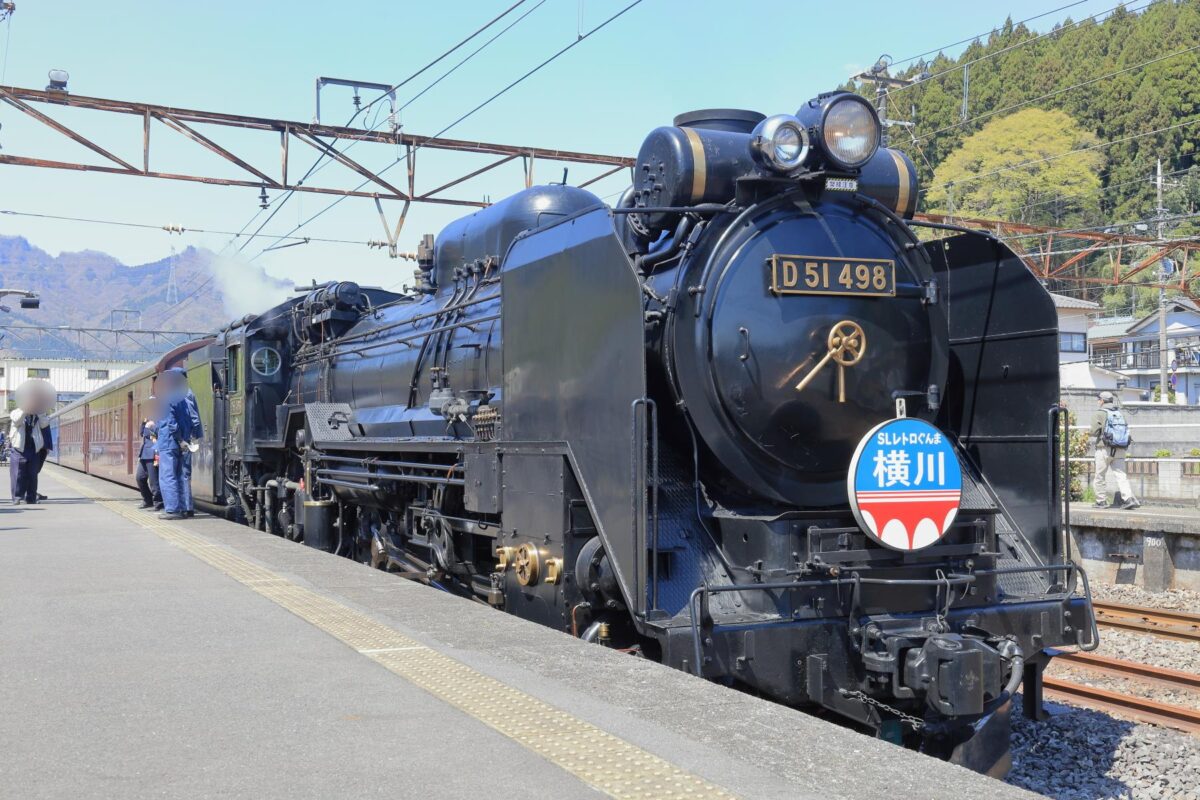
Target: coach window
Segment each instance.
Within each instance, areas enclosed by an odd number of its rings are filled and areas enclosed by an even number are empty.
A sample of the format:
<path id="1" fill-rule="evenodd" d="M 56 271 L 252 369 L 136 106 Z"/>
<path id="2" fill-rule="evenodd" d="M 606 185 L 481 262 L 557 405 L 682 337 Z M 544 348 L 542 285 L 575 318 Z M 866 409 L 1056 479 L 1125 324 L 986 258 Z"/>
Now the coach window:
<path id="1" fill-rule="evenodd" d="M 47 368 L 27 368 L 27 378 L 35 378 L 48 379 L 50 376 L 50 370 Z"/>

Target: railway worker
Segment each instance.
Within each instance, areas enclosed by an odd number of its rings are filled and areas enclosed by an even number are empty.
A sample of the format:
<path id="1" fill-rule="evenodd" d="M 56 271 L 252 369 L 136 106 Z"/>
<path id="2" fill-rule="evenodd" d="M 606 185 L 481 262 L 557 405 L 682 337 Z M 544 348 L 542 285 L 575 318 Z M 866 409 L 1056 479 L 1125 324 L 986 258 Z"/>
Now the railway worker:
<path id="1" fill-rule="evenodd" d="M 184 397 L 187 407 L 187 412 L 190 425 L 190 434 L 184 441 L 182 455 L 182 478 L 181 489 L 183 500 L 184 516 L 193 517 L 195 513 L 191 484 L 192 464 L 193 453 L 198 449 L 196 444 L 203 436 L 203 428 L 198 409 L 197 399 L 186 383 L 186 371 L 182 368 L 173 368 L 183 381 L 184 389 Z"/>
<path id="2" fill-rule="evenodd" d="M 53 448 L 48 419 L 43 415 L 25 412 L 18 408 L 11 412 L 9 438 L 11 443 L 10 464 L 10 485 L 13 504 L 37 504 L 39 496 L 37 492 L 38 472 L 47 452 Z"/>
<path id="3" fill-rule="evenodd" d="M 1095 506 L 1101 508 L 1109 507 L 1107 500 L 1107 485 L 1110 480 L 1117 484 L 1118 494 L 1122 501 L 1121 509 L 1132 510 L 1142 505 L 1134 495 L 1125 470 L 1125 453 L 1132 440 L 1126 419 L 1117 406 L 1115 396 L 1110 391 L 1101 391 L 1098 397 L 1099 406 L 1093 418 L 1090 435 L 1095 439 L 1095 471 L 1093 485 L 1096 498 Z"/>
<path id="4" fill-rule="evenodd" d="M 191 439 L 191 421 L 186 398 L 186 382 L 181 372 L 169 370 L 161 374 L 158 383 L 162 400 L 162 415 L 157 424 L 157 446 L 159 457 L 159 482 L 164 508 L 159 518 L 176 520 L 185 518 L 185 511 L 183 491 L 183 454 L 186 443 Z"/>
<path id="5" fill-rule="evenodd" d="M 153 509 L 156 505 L 156 497 L 159 493 L 157 470 L 155 465 L 156 447 L 155 433 L 156 423 L 152 420 L 142 419 L 140 436 L 142 440 L 139 452 L 136 479 L 137 485 L 142 497 L 142 504 L 137 508 L 142 509 Z"/>

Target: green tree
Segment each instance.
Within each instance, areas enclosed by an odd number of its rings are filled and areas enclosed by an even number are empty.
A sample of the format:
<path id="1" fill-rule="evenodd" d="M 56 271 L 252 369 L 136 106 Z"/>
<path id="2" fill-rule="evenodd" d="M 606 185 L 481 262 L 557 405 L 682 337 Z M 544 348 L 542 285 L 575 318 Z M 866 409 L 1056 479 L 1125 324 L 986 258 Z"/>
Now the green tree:
<path id="1" fill-rule="evenodd" d="M 1092 148 L 1098 141 L 1095 135 L 1083 129 L 1064 111 L 1027 108 L 993 120 L 968 138 L 936 168 L 926 199 L 926 209 L 970 216 L 1044 224 L 1070 224 L 1097 213 L 1103 152 Z"/>

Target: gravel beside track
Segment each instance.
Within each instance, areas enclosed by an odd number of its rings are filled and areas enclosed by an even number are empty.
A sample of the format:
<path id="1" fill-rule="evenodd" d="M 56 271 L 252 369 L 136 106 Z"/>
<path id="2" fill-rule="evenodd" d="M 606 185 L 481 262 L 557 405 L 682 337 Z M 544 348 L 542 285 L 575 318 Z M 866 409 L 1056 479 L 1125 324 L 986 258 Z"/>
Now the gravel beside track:
<path id="1" fill-rule="evenodd" d="M 1144 681 L 1134 678 L 1127 678 L 1104 674 L 1071 664 L 1055 661 L 1047 671 L 1047 675 L 1092 687 L 1149 699 L 1162 703 L 1200 710 L 1200 691 L 1185 688 L 1181 689 Z M 1196 741 L 1200 746 L 1200 738 Z"/>
<path id="2" fill-rule="evenodd" d="M 1174 589 L 1159 593 L 1149 592 L 1139 586 L 1128 584 L 1106 584 L 1095 582 L 1090 586 L 1095 600 L 1139 606 L 1200 613 L 1200 592 L 1178 589 Z"/>
<path id="3" fill-rule="evenodd" d="M 1013 708 L 1013 769 L 1007 779 L 1009 783 L 1061 800 L 1195 800 L 1200 797 L 1200 737 L 1116 718 L 1100 712 L 1049 702 L 1045 704 L 1052 715 L 1050 719 L 1037 724 L 1022 717 L 1018 697 Z"/>

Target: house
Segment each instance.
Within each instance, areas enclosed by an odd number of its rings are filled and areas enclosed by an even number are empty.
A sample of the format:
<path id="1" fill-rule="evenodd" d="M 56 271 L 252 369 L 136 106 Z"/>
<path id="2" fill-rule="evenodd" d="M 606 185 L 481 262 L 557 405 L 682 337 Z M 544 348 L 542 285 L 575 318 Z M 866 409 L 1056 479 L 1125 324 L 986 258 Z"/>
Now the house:
<path id="1" fill-rule="evenodd" d="M 1059 342 L 1059 365 L 1088 361 L 1088 339 L 1087 335 L 1089 319 L 1088 315 L 1100 308 L 1100 304 L 1059 294 L 1051 293 L 1058 318 Z"/>
<path id="2" fill-rule="evenodd" d="M 1158 310 L 1125 324 L 1123 320 L 1099 320 L 1086 332 L 1090 351 L 1089 363 L 1098 367 L 1118 371 L 1127 377 L 1129 386 L 1138 388 L 1148 395 L 1158 386 L 1160 380 L 1159 315 Z M 1186 298 L 1176 297 L 1168 300 L 1166 309 L 1167 353 L 1170 381 L 1174 386 L 1178 403 L 1200 402 L 1200 305 Z M 1116 332 L 1123 325 L 1124 331 Z"/>

